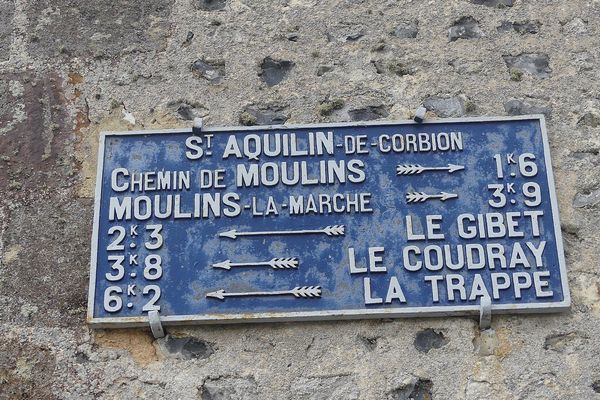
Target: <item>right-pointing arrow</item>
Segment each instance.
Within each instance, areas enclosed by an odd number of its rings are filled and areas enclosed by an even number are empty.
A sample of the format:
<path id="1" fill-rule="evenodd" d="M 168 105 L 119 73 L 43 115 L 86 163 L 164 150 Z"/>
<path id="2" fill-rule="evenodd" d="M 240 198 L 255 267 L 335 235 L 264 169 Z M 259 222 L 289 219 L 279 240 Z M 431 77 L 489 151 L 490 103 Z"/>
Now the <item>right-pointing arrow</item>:
<path id="1" fill-rule="evenodd" d="M 419 164 L 400 164 L 402 165 L 397 165 L 396 169 L 397 175 L 417 175 L 427 171 L 447 171 L 448 173 L 452 173 L 456 171 L 463 170 L 465 167 L 461 165 L 451 164 L 447 164 L 447 166 L 439 167 L 429 167 L 423 166 Z"/>
<path id="2" fill-rule="evenodd" d="M 454 198 L 458 198 L 458 194 L 443 192 L 443 191 L 438 194 L 429 194 L 422 192 L 410 192 L 406 194 L 407 203 L 413 203 L 424 202 L 431 199 L 438 199 L 442 201 L 446 201 L 446 200 Z"/>

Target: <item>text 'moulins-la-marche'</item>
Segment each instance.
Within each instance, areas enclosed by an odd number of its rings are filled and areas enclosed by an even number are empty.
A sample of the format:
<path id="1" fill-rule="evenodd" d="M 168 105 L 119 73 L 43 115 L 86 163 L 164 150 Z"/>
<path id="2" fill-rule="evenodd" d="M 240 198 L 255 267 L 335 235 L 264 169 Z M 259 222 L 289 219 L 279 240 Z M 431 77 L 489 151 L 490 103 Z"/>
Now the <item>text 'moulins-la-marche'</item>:
<path id="1" fill-rule="evenodd" d="M 149 311 L 157 311 L 164 323 L 191 323 L 398 317 L 403 316 L 465 314 L 478 312 L 482 299 L 491 300 L 493 312 L 538 312 L 566 310 L 570 303 L 549 150 L 543 116 L 446 120 L 418 124 L 410 122 L 234 128 L 192 129 L 106 133 L 102 135 L 98 169 L 89 300 L 89 321 L 96 326 L 146 326 Z"/>

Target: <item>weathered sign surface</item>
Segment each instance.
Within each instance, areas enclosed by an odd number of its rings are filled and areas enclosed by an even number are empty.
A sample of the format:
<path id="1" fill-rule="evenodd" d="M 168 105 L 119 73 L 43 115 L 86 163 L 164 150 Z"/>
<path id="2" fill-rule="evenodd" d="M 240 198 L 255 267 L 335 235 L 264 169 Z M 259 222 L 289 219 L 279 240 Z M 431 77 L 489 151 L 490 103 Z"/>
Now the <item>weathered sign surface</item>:
<path id="1" fill-rule="evenodd" d="M 477 311 L 482 297 L 491 298 L 493 312 L 539 312 L 566 309 L 570 303 L 554 185 L 543 117 L 529 116 L 508 118 L 444 120 L 416 124 L 412 122 L 207 129 L 196 135 L 190 130 L 105 133 L 101 139 L 98 170 L 89 301 L 89 319 L 92 324 L 130 326 L 147 324 L 147 311 L 158 310 L 164 323 L 199 323 L 467 314 Z"/>

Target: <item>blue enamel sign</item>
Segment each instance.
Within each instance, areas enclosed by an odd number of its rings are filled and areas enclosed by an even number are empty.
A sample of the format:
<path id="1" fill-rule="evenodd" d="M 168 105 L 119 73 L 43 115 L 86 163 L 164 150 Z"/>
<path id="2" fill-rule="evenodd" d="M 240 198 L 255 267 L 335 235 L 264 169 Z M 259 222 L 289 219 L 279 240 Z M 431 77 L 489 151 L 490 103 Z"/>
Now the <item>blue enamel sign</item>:
<path id="1" fill-rule="evenodd" d="M 104 326 L 131 326 L 147 324 L 149 311 L 158 311 L 163 324 L 392 317 L 478 313 L 482 299 L 491 300 L 493 312 L 539 312 L 566 309 L 570 303 L 554 185 L 543 116 L 506 118 L 443 120 L 418 124 L 411 121 L 391 123 L 284 126 L 105 133 L 100 143 L 89 299 L 89 322 Z"/>

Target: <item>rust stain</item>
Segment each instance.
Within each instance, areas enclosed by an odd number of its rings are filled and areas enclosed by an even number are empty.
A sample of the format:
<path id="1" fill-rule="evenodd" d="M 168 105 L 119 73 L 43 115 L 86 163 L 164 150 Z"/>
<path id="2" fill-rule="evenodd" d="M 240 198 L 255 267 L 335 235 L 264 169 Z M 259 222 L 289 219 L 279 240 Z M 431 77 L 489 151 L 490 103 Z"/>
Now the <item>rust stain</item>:
<path id="1" fill-rule="evenodd" d="M 512 343 L 510 336 L 512 332 L 507 328 L 502 327 L 496 330 L 498 341 L 498 345 L 494 351 L 494 355 L 502 359 L 506 357 L 513 349 Z"/>
<path id="2" fill-rule="evenodd" d="M 149 333 L 139 330 L 126 329 L 124 330 L 115 330 L 97 331 L 95 334 L 95 343 L 101 347 L 126 350 L 130 352 L 132 357 L 137 364 L 143 367 L 153 362 L 158 360 L 156 350 L 153 345 L 153 339 Z"/>
<path id="3" fill-rule="evenodd" d="M 79 84 L 83 82 L 83 76 L 77 72 L 76 72 L 73 71 L 68 74 L 69 79 L 68 83 L 74 85 L 75 85 Z"/>
<path id="4" fill-rule="evenodd" d="M 87 113 L 86 113 L 82 111 L 77 111 L 77 113 L 75 117 L 76 126 L 75 127 L 76 131 L 79 132 L 83 129 L 88 127 L 90 125 L 90 121 L 88 117 Z"/>

